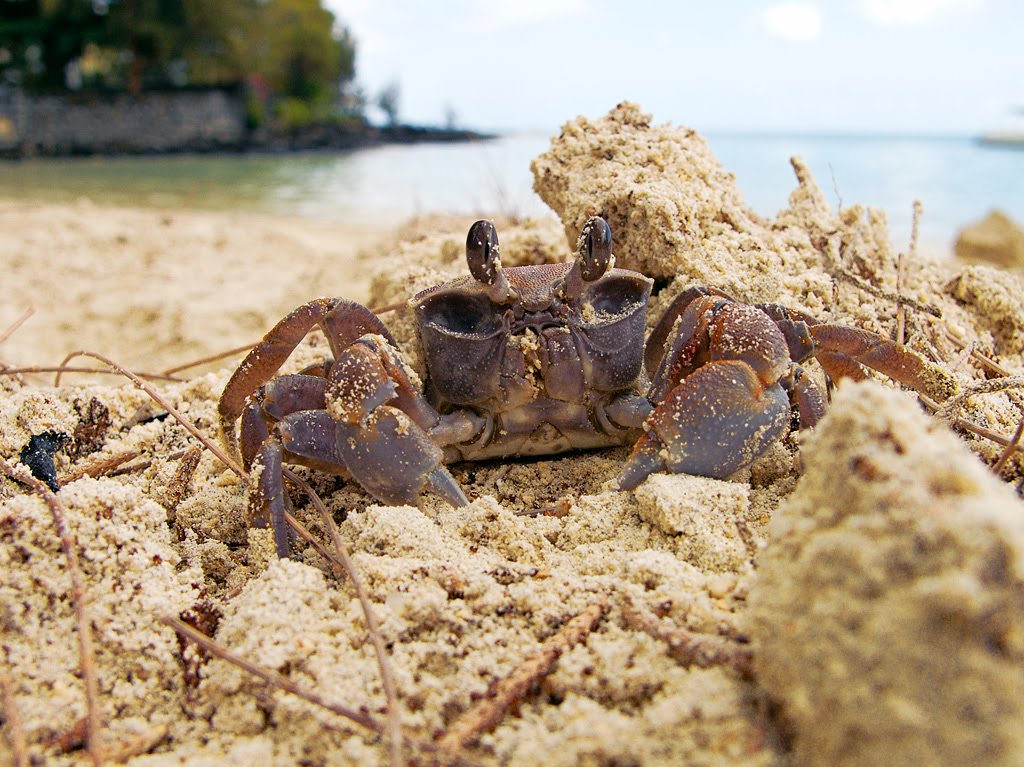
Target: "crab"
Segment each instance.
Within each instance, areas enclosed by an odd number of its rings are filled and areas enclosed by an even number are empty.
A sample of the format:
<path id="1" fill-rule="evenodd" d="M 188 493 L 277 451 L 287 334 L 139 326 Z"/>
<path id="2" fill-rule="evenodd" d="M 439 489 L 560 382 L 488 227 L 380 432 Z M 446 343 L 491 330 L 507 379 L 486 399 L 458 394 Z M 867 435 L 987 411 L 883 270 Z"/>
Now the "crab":
<path id="1" fill-rule="evenodd" d="M 427 369 L 424 385 L 404 360 L 388 327 L 368 308 L 343 298 L 321 298 L 302 305 L 280 321 L 251 351 L 231 377 L 218 403 L 223 439 L 251 472 L 250 515 L 253 526 L 272 526 L 279 555 L 289 555 L 285 517 L 289 504 L 282 477 L 283 463 L 299 464 L 353 480 L 385 505 L 417 504 L 428 490 L 457 507 L 469 499 L 444 465 L 460 461 L 549 454 L 622 445 L 634 446 L 615 482 L 626 492 L 657 471 L 725 478 L 750 464 L 789 431 L 796 412 L 801 429 L 813 426 L 825 413 L 826 397 L 800 364 L 815 356 L 828 377 L 866 377 L 863 364 L 916 389 L 924 389 L 932 364 L 901 345 L 865 330 L 816 321 L 812 316 L 774 304 L 747 305 L 713 288 L 692 287 L 673 299 L 645 342 L 646 316 L 654 280 L 634 271 L 614 267 L 610 227 L 595 216 L 582 229 L 574 262 L 501 268 L 498 236 L 491 221 L 477 221 L 469 230 L 466 247 L 469 275 L 424 290 L 411 299 Z M 325 332 L 333 358 L 297 374 L 273 377 L 297 345 L 317 325 Z"/>

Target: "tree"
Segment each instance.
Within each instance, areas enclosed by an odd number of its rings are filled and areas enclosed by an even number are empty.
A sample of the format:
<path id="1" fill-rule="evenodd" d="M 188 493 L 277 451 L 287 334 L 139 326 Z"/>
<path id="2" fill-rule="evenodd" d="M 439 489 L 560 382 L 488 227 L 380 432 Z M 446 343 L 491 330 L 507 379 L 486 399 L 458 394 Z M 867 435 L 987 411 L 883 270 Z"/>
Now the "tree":
<path id="1" fill-rule="evenodd" d="M 333 14 L 322 6 L 321 0 L 0 0 L 0 78 L 30 87 L 63 88 L 66 70 L 85 56 L 92 63 L 97 84 L 139 92 L 143 87 L 183 84 L 220 84 L 260 78 L 278 98 L 297 100 L 326 115 L 355 75 L 355 42 L 348 30 L 338 25 Z"/>
<path id="2" fill-rule="evenodd" d="M 394 81 L 382 89 L 377 98 L 377 105 L 384 113 L 387 119 L 388 125 L 393 126 L 397 125 L 398 121 L 400 94 L 400 87 L 398 82 Z"/>
<path id="3" fill-rule="evenodd" d="M 65 83 L 65 73 L 69 64 L 80 57 L 88 44 L 103 41 L 107 37 L 106 22 L 101 4 L 82 0 L 1 0 L 4 14 L 0 18 L 0 82 L 5 81 L 31 88 L 62 88 Z"/>

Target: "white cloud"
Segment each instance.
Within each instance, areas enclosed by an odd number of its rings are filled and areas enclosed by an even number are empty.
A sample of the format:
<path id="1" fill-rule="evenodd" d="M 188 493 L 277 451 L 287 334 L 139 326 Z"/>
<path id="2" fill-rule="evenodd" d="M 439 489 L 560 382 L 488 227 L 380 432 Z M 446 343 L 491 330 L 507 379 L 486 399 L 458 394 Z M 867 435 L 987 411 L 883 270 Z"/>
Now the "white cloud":
<path id="1" fill-rule="evenodd" d="M 822 31 L 822 16 L 818 8 L 810 4 L 793 2 L 775 5 L 763 11 L 760 16 L 761 22 L 769 33 L 784 40 L 791 42 L 811 42 L 820 38 Z"/>
<path id="2" fill-rule="evenodd" d="M 986 0 L 857 0 L 858 5 L 867 18 L 883 26 L 901 26 L 925 24 L 937 19 L 963 13 L 967 13 L 980 9 Z"/>

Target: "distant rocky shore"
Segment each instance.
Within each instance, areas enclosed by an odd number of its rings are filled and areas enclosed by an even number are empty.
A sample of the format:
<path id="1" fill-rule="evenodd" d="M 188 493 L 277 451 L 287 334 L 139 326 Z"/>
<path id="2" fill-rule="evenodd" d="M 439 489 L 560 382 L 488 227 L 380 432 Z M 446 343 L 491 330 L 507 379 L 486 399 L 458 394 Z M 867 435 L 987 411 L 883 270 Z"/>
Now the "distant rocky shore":
<path id="1" fill-rule="evenodd" d="M 154 154 L 188 152 L 211 152 L 343 150 L 393 143 L 480 141 L 493 136 L 470 130 L 407 125 L 375 126 L 358 117 L 314 123 L 300 128 L 285 129 L 267 125 L 252 129 L 247 116 L 245 91 L 241 88 L 198 88 L 145 92 L 141 94 L 82 92 L 71 93 L 31 94 L 0 86 L 0 158 L 121 154 Z"/>

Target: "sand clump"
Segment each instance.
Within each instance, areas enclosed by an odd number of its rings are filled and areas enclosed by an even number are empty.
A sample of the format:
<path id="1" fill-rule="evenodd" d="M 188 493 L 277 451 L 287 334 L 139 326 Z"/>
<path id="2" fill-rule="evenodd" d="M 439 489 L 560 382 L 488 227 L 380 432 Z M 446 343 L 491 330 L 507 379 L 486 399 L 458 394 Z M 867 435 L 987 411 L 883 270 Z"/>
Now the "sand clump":
<path id="1" fill-rule="evenodd" d="M 922 764 L 966 764 L 1017 765 L 1024 761 L 1024 580 L 1024 519 L 1020 502 L 945 427 L 920 413 L 909 396 L 866 383 L 841 386 L 829 414 L 806 444 L 806 471 L 793 494 L 780 507 L 766 530 L 772 541 L 760 559 L 757 583 L 751 594 L 751 632 L 756 644 L 759 683 L 781 702 L 794 731 L 796 760 L 805 765 Z"/>
<path id="2" fill-rule="evenodd" d="M 629 449 L 451 466 L 473 503 L 459 510 L 428 497 L 420 507 L 384 507 L 344 480 L 300 469 L 329 507 L 366 587 L 394 673 L 403 727 L 421 741 L 440 736 L 580 613 L 599 603 L 608 612 L 466 755 L 483 764 L 775 765 L 805 753 L 816 737 L 840 738 L 875 712 L 831 708 L 839 691 L 807 684 L 820 669 L 801 667 L 828 650 L 839 664 L 860 640 L 892 661 L 866 677 L 877 689 L 904 679 L 899 659 L 958 657 L 967 686 L 985 684 L 1000 662 L 1019 657 L 1020 610 L 1008 595 L 1019 576 L 1014 528 L 1005 519 L 1022 505 L 985 472 L 1002 447 L 918 415 L 910 396 L 878 394 L 876 385 L 840 388 L 836 411 L 815 440 L 790 434 L 751 467 L 726 481 L 656 475 L 630 494 L 610 486 Z M 58 492 L 83 555 L 85 584 L 102 644 L 99 668 L 105 737 L 119 743 L 149 723 L 167 729 L 128 764 L 382 764 L 388 759 L 383 739 L 215 659 L 182 648 L 159 616 L 183 615 L 244 657 L 323 695 L 383 720 L 387 700 L 356 593 L 313 548 L 298 541 L 293 561 L 276 561 L 270 536 L 246 524 L 246 486 L 207 452 L 184 480 L 180 473 L 193 437 L 134 387 L 40 383 L 3 377 L 0 392 L 0 458 L 13 465 L 30 436 L 48 430 L 79 436 L 55 458 L 58 477 L 132 449 L 139 453 L 118 475 L 67 483 Z M 599 119 L 571 121 L 534 165 L 537 187 L 560 220 L 497 221 L 504 265 L 571 260 L 580 224 L 595 212 L 611 220 L 617 265 L 643 269 L 657 279 L 651 314 L 693 282 L 717 285 L 743 299 L 783 302 L 825 319 L 893 334 L 902 295 L 908 344 L 934 360 L 951 388 L 965 391 L 998 373 L 968 353 L 973 348 L 1013 375 L 1024 374 L 1018 339 L 1023 286 L 992 269 L 933 263 L 907 255 L 902 281 L 881 213 L 855 206 L 835 212 L 800 161 L 790 207 L 768 220 L 752 213 L 702 138 L 687 129 L 653 125 L 637 106 L 625 104 Z M 64 563 L 44 506 L 7 478 L 0 478 L 1 647 L 32 758 L 67 765 L 82 757 L 58 741 L 83 713 Z M 876 520 L 849 558 L 873 563 L 870 546 L 922 540 L 932 546 L 871 587 L 893 599 L 844 607 L 838 591 L 807 595 L 835 605 L 797 642 L 778 638 L 809 617 L 786 580 L 801 577 L 790 540 L 812 547 L 831 531 L 798 520 L 830 480 L 866 507 L 848 522 Z M 421 289 L 464 274 L 465 220 L 436 219 L 407 226 L 374 255 L 368 304 L 399 304 Z M 184 382 L 160 384 L 160 391 L 207 435 L 216 434 L 216 400 L 232 369 L 225 367 Z M 999 747 L 973 762 L 999 764 L 993 755 L 1014 753 L 1004 705 L 949 714 L 951 748 L 980 732 Z M 1013 388 L 966 398 L 952 415 L 1010 435 L 1022 415 Z M 733 662 L 681 662 L 665 635 L 703 638 L 756 656 L 753 676 Z M 409 311 L 383 315 L 419 374 L 425 373 Z M 880 742 L 915 743 L 926 725 L 906 716 L 877 724 Z M 325 337 L 314 331 L 284 368 L 293 372 L 327 355 Z M 301 493 L 294 492 L 294 516 L 329 546 L 323 521 Z M 967 591 L 963 608 L 935 624 L 927 611 L 957 588 Z M 823 558 L 816 569 L 823 582 L 847 585 L 845 560 Z M 82 225 L 60 207 L 57 232 L 72 250 Z M 899 625 L 914 633 L 915 647 L 864 628 Z M 936 452 L 945 440 L 960 450 L 947 482 Z M 99 342 L 113 338 L 119 313 L 94 315 Z M 263 331 L 290 307 L 328 290 L 317 284 L 261 324 Z M 896 472 L 874 456 L 890 455 L 928 470 Z M 64 349 L 85 344 L 61 330 L 48 343 Z M 138 330 L 144 337 L 160 338 L 160 313 Z M 856 445 L 824 451 L 844 434 L 862 434 Z M 1022 475 L 1019 453 L 1002 470 L 1011 481 Z M 911 609 L 900 619 L 900 584 L 908 584 Z M 1004 702 L 1018 679 L 1007 672 L 998 693 Z M 939 580 L 913 576 L 935 559 Z M 51 660 L 36 650 L 42 642 L 62 648 Z M 964 647 L 950 653 L 956 628 L 966 631 Z M 921 710 L 912 690 L 901 713 Z M 1002 550 L 1006 567 L 981 567 Z M 819 636 L 837 637 L 834 648 L 818 648 Z M 659 631 L 637 623 L 637 610 Z"/>
<path id="3" fill-rule="evenodd" d="M 967 261 L 981 263 L 1019 270 L 1024 268 L 1024 229 L 1005 213 L 999 209 L 994 209 L 981 219 L 966 226 L 958 233 L 955 244 L 955 252 L 958 257 Z"/>

